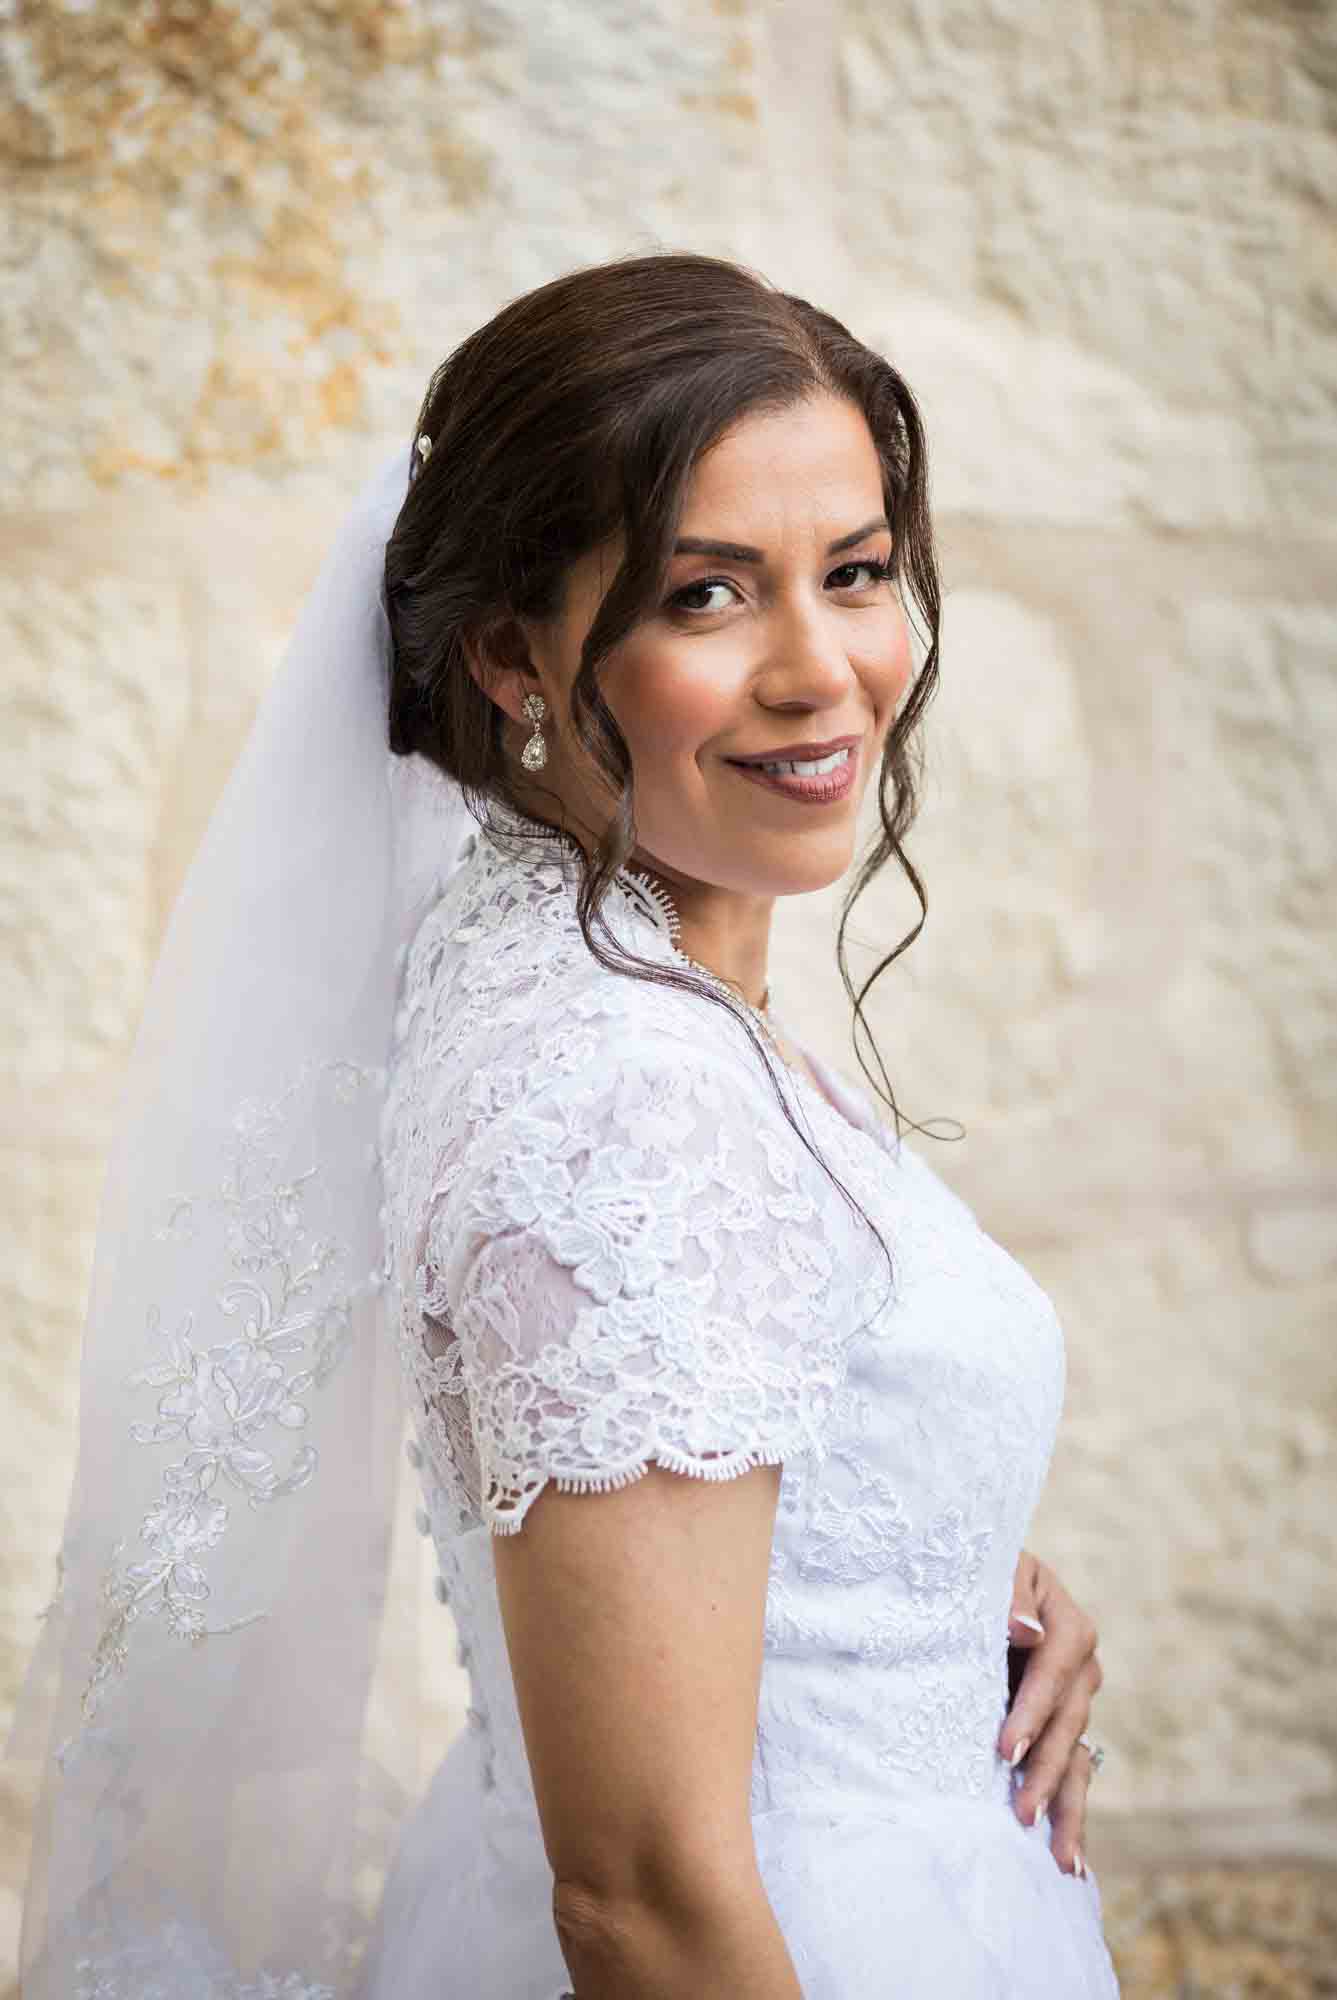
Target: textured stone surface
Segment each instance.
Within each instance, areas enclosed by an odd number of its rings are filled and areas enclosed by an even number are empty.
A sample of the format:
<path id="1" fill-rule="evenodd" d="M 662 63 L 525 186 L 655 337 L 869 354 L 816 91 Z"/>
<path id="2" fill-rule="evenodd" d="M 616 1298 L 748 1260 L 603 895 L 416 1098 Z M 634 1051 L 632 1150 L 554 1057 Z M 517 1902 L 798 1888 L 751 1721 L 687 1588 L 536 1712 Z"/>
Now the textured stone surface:
<path id="1" fill-rule="evenodd" d="M 1155 1871 L 1133 1870 L 1102 1890 L 1106 1932 L 1126 2000 L 1181 2000 L 1187 1995 L 1234 2000 L 1321 2000 L 1337 1991 L 1337 1873 L 1329 1869 L 1252 1867 L 1188 1869 L 1172 1864 Z"/>
<path id="2" fill-rule="evenodd" d="M 461 0 L 328 0 L 312 7 L 293 0 L 132 0 L 120 6 L 93 3 L 17 10 L 2 32 L 12 114 L 0 150 L 20 199 L 7 253 L 0 251 L 8 348 L 23 364 L 6 382 L 2 496 L 59 505 L 148 478 L 201 491 L 219 466 L 260 467 L 271 479 L 318 453 L 327 473 L 338 442 L 363 459 L 368 436 L 409 427 L 434 363 L 497 304 L 567 266 L 667 237 L 735 248 L 733 217 L 762 207 L 750 9 L 728 4 L 604 9 Z"/>
<path id="3" fill-rule="evenodd" d="M 1078 0 L 1055 18 L 1023 0 L 969 7 L 952 0 L 916 0 L 895 9 L 849 0 L 840 56 L 854 190 L 852 239 L 857 263 L 933 299 L 936 357 L 910 372 L 941 404 L 945 500 L 1011 515 L 1134 519 L 1166 530 L 1273 525 L 1303 535 L 1334 532 L 1325 467 L 1337 442 L 1337 348 L 1323 336 L 1337 308 L 1331 201 L 1337 143 L 1331 112 L 1337 33 L 1331 8 L 1250 0 L 1132 0 L 1120 6 Z M 978 427 L 976 394 L 955 395 L 963 368 L 1002 421 Z M 966 327 L 946 327 L 941 309 L 969 296 L 975 305 Z M 1024 440 L 1020 460 L 1000 445 L 1015 428 Z"/>
<path id="4" fill-rule="evenodd" d="M 1336 15 L 1300 0 L 1079 0 L 1056 15 L 1033 0 L 610 5 L 428 0 L 88 0 L 43 6 L 0 4 L 0 158 L 9 228 L 0 249 L 1 629 L 10 715 L 2 757 L 4 1398 L 21 1467 L 5 1509 L 0 1699 L 11 1700 L 51 1581 L 73 1451 L 78 1337 L 108 1117 L 165 914 L 352 484 L 412 424 L 432 367 L 506 299 L 564 268 L 634 249 L 687 246 L 739 255 L 835 311 L 901 366 L 927 414 L 946 588 L 941 691 L 929 717 L 924 815 L 910 842 L 931 899 L 926 930 L 872 991 L 867 1010 L 902 1110 L 960 1143 L 917 1143 L 1056 1297 L 1069 1341 L 1067 1414 L 1031 1540 L 1098 1620 L 1106 1676 L 1092 1726 L 1107 1748 L 1088 1835 L 1128 1995 L 1332 1993 L 1331 1869 L 1337 1862 L 1334 1610 L 1337 996 L 1330 932 L 1337 901 L 1337 602 L 1331 472 L 1337 438 Z M 420 1692 L 421 1739 L 383 1746 L 411 1783 L 459 1725 L 464 1683 L 407 1501 L 383 1692 Z M 856 1075 L 831 945 L 836 894 L 778 910 L 773 981 L 797 1027 Z M 860 902 L 849 933 L 853 973 L 865 977 L 917 915 L 906 884 L 887 873 Z M 0 1799 L 5 1929 L 15 1930 L 25 1801 Z"/>

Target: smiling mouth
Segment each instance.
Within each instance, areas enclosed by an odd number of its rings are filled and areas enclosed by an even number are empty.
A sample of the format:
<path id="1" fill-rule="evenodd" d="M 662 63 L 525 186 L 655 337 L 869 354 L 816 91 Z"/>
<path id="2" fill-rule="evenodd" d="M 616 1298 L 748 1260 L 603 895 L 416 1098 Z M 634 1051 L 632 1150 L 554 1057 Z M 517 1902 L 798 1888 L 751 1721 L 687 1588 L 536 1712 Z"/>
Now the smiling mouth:
<path id="1" fill-rule="evenodd" d="M 852 754 L 848 745 L 824 757 L 801 760 L 726 760 L 745 770 L 757 770 L 776 775 L 795 775 L 809 777 L 817 777 L 840 768 L 849 762 Z"/>
<path id="2" fill-rule="evenodd" d="M 819 806 L 845 799 L 853 793 L 858 746 L 854 744 L 821 758 L 801 760 L 775 760 L 762 763 L 725 759 L 752 783 L 793 801 Z"/>

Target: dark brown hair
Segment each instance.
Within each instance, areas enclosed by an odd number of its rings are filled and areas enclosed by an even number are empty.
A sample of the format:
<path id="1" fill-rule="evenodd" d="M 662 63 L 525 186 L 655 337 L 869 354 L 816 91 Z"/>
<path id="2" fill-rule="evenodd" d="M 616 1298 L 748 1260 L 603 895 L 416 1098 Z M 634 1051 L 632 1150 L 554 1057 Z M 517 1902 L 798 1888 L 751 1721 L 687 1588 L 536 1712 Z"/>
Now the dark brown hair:
<path id="1" fill-rule="evenodd" d="M 506 616 L 542 621 L 560 612 L 569 566 L 620 531 L 626 553 L 587 635 L 571 693 L 570 727 L 619 802 L 593 856 L 566 832 L 583 865 L 577 909 L 585 944 L 600 963 L 627 976 L 688 988 L 742 1020 L 769 1073 L 771 1060 L 749 1019 L 728 995 L 694 977 L 686 965 L 665 966 L 606 949 L 592 927 L 609 884 L 635 848 L 630 752 L 598 685 L 598 664 L 662 598 L 690 478 L 699 457 L 750 412 L 776 412 L 831 393 L 862 411 L 881 462 L 884 499 L 893 539 L 893 585 L 924 622 L 925 659 L 886 739 L 876 793 L 881 828 L 842 906 L 836 958 L 858 1027 L 869 1037 L 898 1131 L 903 1121 L 861 1006 L 872 981 L 918 936 L 928 910 L 924 887 L 902 844 L 917 809 L 918 722 L 936 684 L 940 595 L 928 504 L 926 446 L 916 402 L 898 372 L 831 315 L 734 262 L 701 254 L 665 251 L 579 268 L 519 297 L 465 339 L 433 374 L 413 433 L 431 438 L 430 459 L 414 458 L 415 474 L 386 548 L 385 599 L 393 643 L 388 724 L 392 752 L 424 754 L 459 784 L 472 813 L 485 825 L 492 799 L 534 818 L 512 791 L 512 761 L 502 747 L 506 718 L 468 669 L 468 651 Z M 893 854 L 919 900 L 920 918 L 855 993 L 843 953 L 849 913 L 867 884 Z M 822 1160 L 831 1179 L 887 1248 L 871 1220 Z"/>

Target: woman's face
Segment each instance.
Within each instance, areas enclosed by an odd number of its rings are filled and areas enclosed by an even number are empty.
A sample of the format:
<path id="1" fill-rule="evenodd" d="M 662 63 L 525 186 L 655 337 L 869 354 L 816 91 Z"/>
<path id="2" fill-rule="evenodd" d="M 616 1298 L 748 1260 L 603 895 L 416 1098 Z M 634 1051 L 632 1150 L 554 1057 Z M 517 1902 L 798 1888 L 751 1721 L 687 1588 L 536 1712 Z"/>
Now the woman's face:
<path id="1" fill-rule="evenodd" d="M 601 689 L 629 745 L 633 768 L 636 855 L 691 901 L 717 890 L 763 899 L 808 891 L 840 879 L 853 858 L 858 808 L 911 673 L 908 626 L 896 587 L 879 573 L 892 554 L 877 454 L 863 414 L 842 399 L 826 396 L 779 413 L 750 415 L 701 459 L 692 478 L 664 599 L 599 667 Z M 561 729 L 583 641 L 622 556 L 619 543 L 592 552 L 571 568 L 564 611 L 548 624 L 522 626 L 549 710 L 543 721 L 550 757 L 537 782 L 560 792 L 570 821 L 601 829 L 610 816 L 607 793 L 579 747 Z M 820 804 L 793 798 L 743 775 L 732 758 L 783 755 L 787 746 L 852 737 L 853 781 L 843 795 Z M 504 705 L 516 720 L 515 755 L 530 732 L 520 704 L 533 679 L 506 676 Z M 554 814 L 536 787 L 532 800 L 545 818 Z"/>

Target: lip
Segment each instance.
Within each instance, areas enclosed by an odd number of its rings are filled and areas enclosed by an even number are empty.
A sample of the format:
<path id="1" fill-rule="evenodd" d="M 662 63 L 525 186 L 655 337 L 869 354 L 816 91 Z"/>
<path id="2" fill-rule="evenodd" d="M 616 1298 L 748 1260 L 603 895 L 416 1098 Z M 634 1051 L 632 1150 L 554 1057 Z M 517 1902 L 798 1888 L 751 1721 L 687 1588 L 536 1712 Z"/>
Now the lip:
<path id="1" fill-rule="evenodd" d="M 848 796 L 854 787 L 856 769 L 860 752 L 857 740 L 850 747 L 844 764 L 827 773 L 805 776 L 767 773 L 757 765 L 727 759 L 745 780 L 798 802 L 819 805 L 837 802 Z"/>
<path id="2" fill-rule="evenodd" d="M 857 733 L 821 742 L 808 741 L 779 747 L 763 752 L 725 760 L 740 765 L 754 765 L 764 762 L 809 760 L 823 757 L 843 748 L 854 748 L 862 739 Z"/>

